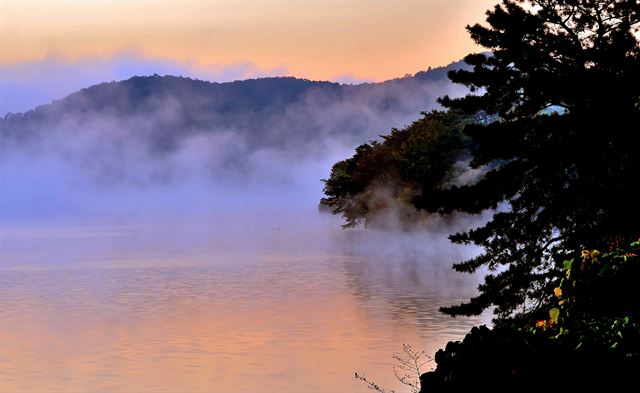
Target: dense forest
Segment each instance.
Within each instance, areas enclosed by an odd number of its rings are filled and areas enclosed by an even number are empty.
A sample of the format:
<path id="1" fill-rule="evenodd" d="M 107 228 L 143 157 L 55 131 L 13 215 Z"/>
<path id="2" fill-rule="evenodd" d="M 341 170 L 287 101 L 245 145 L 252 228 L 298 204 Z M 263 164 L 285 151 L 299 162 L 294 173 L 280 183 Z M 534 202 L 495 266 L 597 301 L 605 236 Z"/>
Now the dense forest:
<path id="1" fill-rule="evenodd" d="M 468 55 L 464 60 L 474 68 L 449 72 L 450 79 L 471 89 L 471 94 L 461 98 L 440 97 L 439 101 L 447 111 L 426 113 L 422 119 L 402 130 L 393 130 L 381 140 L 358 147 L 353 157 L 335 164 L 325 184 L 326 198 L 320 203 L 346 219 L 346 226 L 369 223 L 379 210 L 389 209 L 391 202 L 382 203 L 374 195 L 377 189 L 386 188 L 388 199 L 405 208 L 429 214 L 451 215 L 493 212 L 486 225 L 451 235 L 452 242 L 479 245 L 485 252 L 469 261 L 453 261 L 455 270 L 466 272 L 489 269 L 477 296 L 460 305 L 444 305 L 441 311 L 452 316 L 476 315 L 490 308 L 495 314 L 493 329 L 475 327 L 462 342 L 451 343 L 436 355 L 437 369 L 422 376 L 423 391 L 449 391 L 463 388 L 516 389 L 532 388 L 589 387 L 594 383 L 623 384 L 632 380 L 640 365 L 640 303 L 635 281 L 640 273 L 640 213 L 637 194 L 640 165 L 640 4 L 635 0 L 604 0 L 522 1 L 504 0 L 487 13 L 487 25 L 468 26 L 471 37 L 490 52 Z"/>

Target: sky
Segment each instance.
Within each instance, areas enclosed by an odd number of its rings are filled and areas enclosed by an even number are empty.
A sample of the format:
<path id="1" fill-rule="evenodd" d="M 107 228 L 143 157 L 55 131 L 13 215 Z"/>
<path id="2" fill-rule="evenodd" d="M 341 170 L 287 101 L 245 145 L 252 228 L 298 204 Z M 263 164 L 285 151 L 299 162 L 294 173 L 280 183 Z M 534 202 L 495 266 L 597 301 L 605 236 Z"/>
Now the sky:
<path id="1" fill-rule="evenodd" d="M 349 0 L 345 1 L 267 0 L 212 1 L 204 0 L 110 0 L 96 1 L 0 0 L 0 107 L 0 114 L 23 111 L 91 84 L 143 74 L 177 74 L 215 81 L 226 81 L 256 77 L 289 75 L 315 80 L 330 80 L 351 83 L 386 80 L 458 60 L 468 53 L 480 50 L 468 36 L 464 26 L 484 20 L 484 12 L 495 4 L 497 0 Z"/>

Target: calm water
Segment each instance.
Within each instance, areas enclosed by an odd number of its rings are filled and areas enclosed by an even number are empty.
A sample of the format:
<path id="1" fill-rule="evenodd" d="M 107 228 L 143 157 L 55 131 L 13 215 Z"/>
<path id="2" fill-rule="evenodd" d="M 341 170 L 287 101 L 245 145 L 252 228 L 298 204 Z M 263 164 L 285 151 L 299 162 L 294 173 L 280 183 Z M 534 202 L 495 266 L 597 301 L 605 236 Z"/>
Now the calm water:
<path id="1" fill-rule="evenodd" d="M 332 230 L 334 223 L 319 228 L 248 226 L 234 231 L 212 225 L 84 224 L 2 226 L 0 237 L 0 392 L 367 392 L 366 386 L 352 377 L 354 372 L 364 373 L 384 387 L 399 388 L 392 371 L 393 355 L 405 342 L 431 353 L 451 339 L 460 339 L 473 324 L 486 322 L 487 317 L 471 319 L 449 319 L 437 313 L 438 306 L 458 302 L 473 293 L 474 280 L 453 274 L 446 267 L 451 261 L 447 243 L 414 235 L 399 240 L 390 234 Z"/>

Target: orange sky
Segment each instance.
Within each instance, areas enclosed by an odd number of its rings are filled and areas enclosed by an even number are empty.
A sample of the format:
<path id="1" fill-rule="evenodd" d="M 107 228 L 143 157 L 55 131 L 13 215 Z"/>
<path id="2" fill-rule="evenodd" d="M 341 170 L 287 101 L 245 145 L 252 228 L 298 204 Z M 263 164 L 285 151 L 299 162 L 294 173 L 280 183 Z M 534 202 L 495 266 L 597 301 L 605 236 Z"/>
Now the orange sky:
<path id="1" fill-rule="evenodd" d="M 355 0 L 345 1 L 269 0 L 208 1 L 203 0 L 167 1 L 148 0 L 58 1 L 0 0 L 0 63 L 6 65 L 39 60 L 47 57 L 71 61 L 93 57 L 108 57 L 129 53 L 151 58 L 171 59 L 191 64 L 195 67 L 215 67 L 247 62 L 265 70 L 285 68 L 289 74 L 314 79 L 333 79 L 347 75 L 359 79 L 383 80 L 422 70 L 430 66 L 444 65 L 478 49 L 470 40 L 463 26 L 484 20 L 484 12 L 498 0 L 401 0 L 373 1 Z"/>

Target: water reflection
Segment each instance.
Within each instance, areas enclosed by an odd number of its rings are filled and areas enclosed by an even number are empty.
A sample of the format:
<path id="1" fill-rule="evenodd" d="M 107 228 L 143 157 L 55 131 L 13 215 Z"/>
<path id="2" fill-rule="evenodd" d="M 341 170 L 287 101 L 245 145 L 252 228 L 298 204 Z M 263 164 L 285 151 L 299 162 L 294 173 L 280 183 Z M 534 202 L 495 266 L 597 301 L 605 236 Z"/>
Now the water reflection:
<path id="1" fill-rule="evenodd" d="M 37 230 L 3 228 L 0 256 L 0 386 L 3 392 L 39 391 L 74 392 L 94 391 L 285 392 L 352 392 L 366 389 L 351 377 L 355 371 L 375 377 L 379 383 L 394 388 L 391 353 L 398 351 L 404 341 L 432 352 L 448 340 L 458 338 L 478 319 L 447 319 L 437 313 L 438 306 L 462 300 L 472 286 L 435 264 L 415 259 L 379 258 L 316 241 L 300 247 L 300 232 L 275 231 L 259 246 L 236 247 L 220 233 L 197 231 L 191 233 L 148 227 L 116 227 L 112 228 Z"/>

